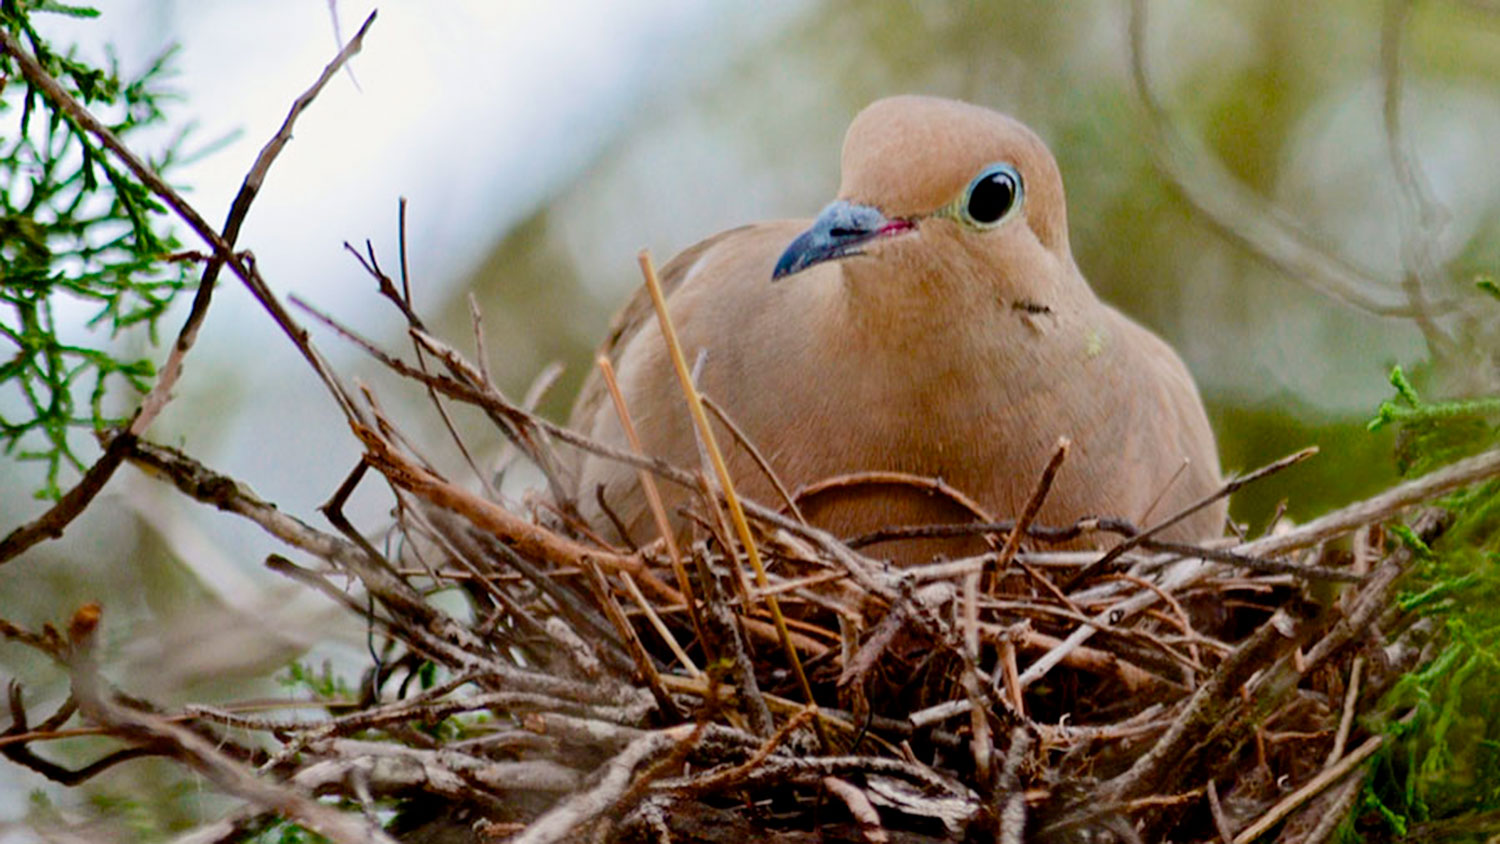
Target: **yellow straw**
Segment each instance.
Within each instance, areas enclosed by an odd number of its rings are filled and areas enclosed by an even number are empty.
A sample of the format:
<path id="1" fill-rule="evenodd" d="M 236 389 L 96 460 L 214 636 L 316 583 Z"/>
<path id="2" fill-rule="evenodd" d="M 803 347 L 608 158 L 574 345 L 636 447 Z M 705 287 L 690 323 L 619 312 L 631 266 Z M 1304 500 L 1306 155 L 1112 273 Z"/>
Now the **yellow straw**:
<path id="1" fill-rule="evenodd" d="M 744 548 L 800 687 L 808 703 L 815 706 L 811 688 L 775 596 L 767 592 L 770 586 L 758 549 L 753 540 L 743 508 L 733 486 L 726 464 L 718 447 L 703 405 L 703 401 L 694 384 L 666 305 L 665 299 L 649 251 L 642 250 L 638 258 L 670 354 L 693 419 L 703 441 L 721 488 L 735 529 Z M 826 753 L 829 742 L 820 716 L 815 716 L 814 725 L 820 742 Z"/>

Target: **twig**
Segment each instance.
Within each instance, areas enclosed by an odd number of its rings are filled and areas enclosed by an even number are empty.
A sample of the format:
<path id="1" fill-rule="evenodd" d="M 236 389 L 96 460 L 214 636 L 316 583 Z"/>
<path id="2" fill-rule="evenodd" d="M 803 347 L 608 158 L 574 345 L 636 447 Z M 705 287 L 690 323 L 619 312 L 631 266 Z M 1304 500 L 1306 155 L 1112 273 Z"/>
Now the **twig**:
<path id="1" fill-rule="evenodd" d="M 13 680 L 8 685 L 8 699 L 11 723 L 0 735 L 0 755 L 21 766 L 54 782 L 67 786 L 79 785 L 122 762 L 137 758 L 167 755 L 161 748 L 144 746 L 126 748 L 111 752 L 77 769 L 69 769 L 35 755 L 28 746 L 31 742 L 53 740 L 70 737 L 111 733 L 107 727 L 57 730 L 77 709 L 72 697 L 50 718 L 34 730 L 30 728 L 23 700 L 21 683 Z"/>
<path id="2" fill-rule="evenodd" d="M 997 808 L 996 815 L 999 825 L 999 844 L 1022 844 L 1026 827 L 1026 811 L 1025 794 L 1021 787 L 1019 773 L 1031 750 L 1032 739 L 1025 729 L 1019 727 L 1012 729 L 1003 769 L 1000 774 L 998 795 L 1003 797 L 1003 802 Z"/>
<path id="3" fill-rule="evenodd" d="M 392 483 L 434 505 L 465 517 L 478 528 L 514 547 L 516 551 L 586 570 L 591 563 L 612 571 L 628 571 L 639 576 L 648 573 L 639 557 L 627 556 L 588 546 L 553 533 L 514 514 L 494 502 L 481 498 L 417 464 L 400 453 L 373 429 L 354 423 L 355 433 L 365 445 L 367 457 Z"/>
<path id="4" fill-rule="evenodd" d="M 424 623 L 434 612 L 417 592 L 384 565 L 376 564 L 354 543 L 317 530 L 256 496 L 249 488 L 228 477 L 213 471 L 175 449 L 138 441 L 128 448 L 129 459 L 153 476 L 167 480 L 189 497 L 250 520 L 286 544 L 305 551 L 357 575 L 382 601 L 411 613 L 413 619 Z"/>
<path id="5" fill-rule="evenodd" d="M 832 794 L 841 800 L 858 825 L 862 837 L 870 844 L 887 844 L 890 839 L 880 820 L 879 815 L 869 797 L 855 785 L 841 778 L 829 776 L 822 779 L 821 784 Z"/>
<path id="6" fill-rule="evenodd" d="M 788 509 L 789 513 L 799 522 L 807 524 L 794 496 L 790 493 L 778 475 L 755 443 L 723 408 L 706 393 L 700 393 L 704 405 L 730 432 L 736 441 L 746 450 Z"/>
<path id="7" fill-rule="evenodd" d="M 805 726 L 818 715 L 816 707 L 809 706 L 803 708 L 789 718 L 772 735 L 762 742 L 751 757 L 742 764 L 695 777 L 690 781 L 673 789 L 676 793 L 684 795 L 702 795 L 725 791 L 742 782 L 763 765 L 776 749 L 781 746 L 794 731 Z"/>
<path id="8" fill-rule="evenodd" d="M 1315 671 L 1331 656 L 1354 641 L 1388 606 L 1391 593 L 1398 579 L 1411 563 L 1414 553 L 1411 548 L 1401 547 L 1380 564 L 1350 602 L 1345 613 L 1320 640 L 1310 647 L 1296 669 L 1303 677 Z M 1429 534 L 1444 529 L 1448 517 L 1443 511 L 1429 510 L 1416 520 L 1414 526 L 1419 534 Z M 1268 671 L 1259 682 L 1264 682 L 1271 676 Z"/>
<path id="9" fill-rule="evenodd" d="M 1229 480 L 1213 493 L 1195 502 L 1177 513 L 1116 545 L 1094 562 L 1084 567 L 1063 583 L 1062 588 L 1065 592 L 1087 579 L 1090 575 L 1108 565 L 1126 553 L 1151 539 L 1156 535 L 1216 502 L 1229 496 L 1243 487 L 1281 471 L 1316 455 L 1320 450 L 1315 446 L 1311 446 L 1275 461 L 1249 473 Z"/>
<path id="10" fill-rule="evenodd" d="M 549 436 L 574 447 L 623 464 L 643 469 L 687 488 L 693 488 L 694 482 L 691 474 L 662 460 L 605 445 L 533 414 L 509 401 L 488 380 L 477 381 L 427 372 L 385 352 L 373 343 L 331 317 L 294 296 L 290 300 L 314 319 L 328 327 L 397 374 L 433 387 L 443 394 L 499 415 L 519 425 L 530 425 Z M 445 362 L 462 370 L 467 368 L 455 351 L 423 335 L 415 335 L 428 342 L 428 350 L 445 358 Z"/>
<path id="11" fill-rule="evenodd" d="M 481 470 L 456 426 L 448 409 L 431 386 L 427 386 L 429 398 L 456 448 L 489 497 L 497 500 L 499 496 L 486 473 Z M 398 253 L 402 288 L 400 295 L 401 309 L 413 328 L 422 328 L 420 321 L 413 322 L 416 312 L 411 290 L 407 245 L 407 198 L 401 197 L 398 203 Z M 371 266 L 377 271 L 375 275 L 383 292 L 388 282 L 376 263 L 374 251 L 367 241 L 367 249 Z M 413 338 L 413 348 L 420 366 L 425 369 L 426 364 L 420 343 Z"/>
<path id="12" fill-rule="evenodd" d="M 449 748 L 410 747 L 391 742 L 336 738 L 314 744 L 308 753 L 330 757 L 311 763 L 291 777 L 292 785 L 315 793 L 338 789 L 346 792 L 358 789 L 358 780 L 363 779 L 367 788 L 385 795 L 396 795 L 416 790 L 459 799 L 491 791 L 528 791 L 537 796 L 554 797 L 576 790 L 582 779 L 576 770 L 550 760 L 496 761 Z"/>
<path id="13" fill-rule="evenodd" d="M 1333 766 L 1342 757 L 1352 726 L 1359 695 L 1364 663 L 1364 656 L 1355 656 L 1352 661 L 1348 683 L 1334 744 L 1325 763 L 1325 768 Z"/>
<path id="14" fill-rule="evenodd" d="M 645 680 L 663 715 L 671 720 L 680 720 L 682 715 L 662 684 L 660 674 L 612 592 L 610 586 L 598 568 L 594 566 L 588 570 L 595 587 L 599 602 L 615 627 L 641 675 Z"/>
<path id="15" fill-rule="evenodd" d="M 1215 781 L 1211 777 L 1207 782 L 1205 788 L 1214 825 L 1222 844 L 1233 844 L 1233 837 L 1229 823 L 1223 811 Z"/>
<path id="16" fill-rule="evenodd" d="M 1500 475 L 1500 449 L 1493 449 L 1455 462 L 1418 478 L 1407 481 L 1363 501 L 1352 504 L 1281 534 L 1268 536 L 1236 546 L 1233 550 L 1240 554 L 1268 556 L 1314 545 L 1332 537 L 1347 533 L 1360 526 L 1380 522 L 1413 505 L 1424 502 L 1469 485 Z"/>
<path id="17" fill-rule="evenodd" d="M 939 478 L 894 471 L 863 471 L 829 477 L 801 486 L 794 492 L 793 497 L 799 501 L 831 491 L 851 487 L 885 485 L 910 487 L 926 492 L 943 496 L 968 512 L 980 523 L 989 522 L 989 516 L 981 506 L 961 490 L 955 488 Z"/>
<path id="18" fill-rule="evenodd" d="M 962 613 L 964 657 L 962 679 L 966 696 L 970 704 L 970 720 L 971 730 L 970 745 L 977 778 L 982 787 L 988 790 L 992 782 L 992 759 L 993 745 L 988 717 L 987 707 L 983 706 L 977 664 L 980 657 L 977 603 L 981 574 L 976 571 L 964 577 L 962 596 Z M 1013 700 L 1019 690 L 1012 687 Z M 1012 533 L 1019 536 L 1019 530 Z"/>
<path id="19" fill-rule="evenodd" d="M 246 800 L 259 807 L 268 807 L 339 844 L 396 844 L 378 827 L 365 822 L 357 816 L 342 812 L 292 788 L 269 782 L 256 776 L 242 764 L 223 754 L 212 742 L 195 732 L 161 717 L 133 709 L 109 699 L 87 657 L 75 662 L 72 673 L 72 686 L 81 711 L 89 720 L 112 727 L 118 736 L 140 743 L 170 748 L 171 754 L 228 793 Z"/>
<path id="20" fill-rule="evenodd" d="M 1413 505 L 1500 474 L 1500 448 L 1470 457 L 1314 520 L 1284 533 L 1265 537 L 1235 546 L 1234 552 L 1247 555 L 1271 555 L 1310 546 L 1363 525 L 1382 521 Z M 1037 660 L 1021 674 L 1021 683 L 1026 686 L 1044 676 L 1071 651 L 1093 635 L 1099 627 L 1088 625 L 1075 630 L 1060 646 Z M 1166 573 L 1160 585 L 1163 590 L 1181 590 L 1209 575 L 1211 568 L 1195 561 L 1185 561 Z M 1126 599 L 1096 616 L 1096 624 L 1105 625 L 1113 618 L 1124 619 L 1157 601 L 1156 593 L 1143 592 Z"/>
<path id="21" fill-rule="evenodd" d="M 1254 823 L 1240 832 L 1234 839 L 1234 844 L 1250 844 L 1272 828 L 1298 807 L 1354 770 L 1384 744 L 1384 736 L 1376 735 L 1371 737 L 1337 764 L 1322 771 L 1298 789 L 1281 800 Z"/>
<path id="22" fill-rule="evenodd" d="M 696 601 L 676 539 L 676 535 L 669 522 L 661 496 L 654 479 L 645 469 L 637 467 L 638 480 L 667 551 L 670 563 L 694 630 L 700 642 L 706 642 Z M 595 360 L 614 406 L 620 424 L 630 446 L 636 453 L 644 455 L 645 451 L 641 443 L 608 357 L 601 355 Z M 622 537 L 628 540 L 629 535 L 622 530 Z"/>
<path id="23" fill-rule="evenodd" d="M 66 528 L 96 497 L 117 469 L 129 447 L 128 436 L 122 435 L 104 449 L 103 453 L 90 467 L 79 481 L 55 504 L 39 517 L 15 529 L 0 541 L 0 566 L 14 558 L 29 548 L 46 539 L 55 539 L 61 537 Z"/>
<path id="24" fill-rule="evenodd" d="M 685 651 L 662 620 L 659 614 L 644 595 L 629 573 L 621 572 L 620 577 L 630 595 L 654 629 L 691 677 L 700 677 L 703 673 Z"/>
<path id="25" fill-rule="evenodd" d="M 592 788 L 569 797 L 544 813 L 513 839 L 509 844 L 546 844 L 566 840 L 577 840 L 575 831 L 607 810 L 630 786 L 633 772 L 639 764 L 691 735 L 695 729 L 695 725 L 682 725 L 642 735 L 603 766 L 603 775 Z"/>
<path id="26" fill-rule="evenodd" d="M 991 596 L 1000 578 L 1021 547 L 1021 538 L 1029 528 L 1047 498 L 1056 476 L 1071 447 L 1071 441 L 1066 435 L 1058 438 L 1053 453 L 1034 486 L 1033 490 L 999 552 L 994 565 L 995 578 L 991 583 Z M 1024 563 L 1019 563 L 1037 585 L 1052 593 L 1060 602 L 1073 608 L 1066 595 L 1049 580 Z"/>
<path id="27" fill-rule="evenodd" d="M 1182 713 L 1150 751 L 1136 760 L 1130 769 L 1101 787 L 1101 800 L 1122 804 L 1153 792 L 1170 772 L 1181 770 L 1190 752 L 1202 749 L 1201 740 L 1208 731 L 1219 724 L 1221 703 L 1229 698 L 1238 687 L 1266 664 L 1269 656 L 1289 644 L 1282 631 L 1292 620 L 1284 610 L 1278 610 L 1271 619 L 1265 622 L 1220 665 L 1195 692 Z"/>
<path id="28" fill-rule="evenodd" d="M 1363 791 L 1364 782 L 1359 778 L 1352 778 L 1326 799 L 1322 808 L 1323 813 L 1316 824 L 1302 840 L 1299 844 L 1326 844 L 1348 816 L 1357 799 Z"/>
<path id="29" fill-rule="evenodd" d="M 544 367 L 533 379 L 522 398 L 519 408 L 529 413 L 534 413 L 547 393 L 565 371 L 561 363 L 554 361 Z M 489 471 L 496 477 L 500 477 L 520 452 L 513 441 L 507 439 L 493 461 Z M 471 299 L 471 307 L 475 316 L 476 364 L 484 383 L 493 383 L 485 364 L 486 358 L 476 303 Z M 540 430 L 544 439 L 550 435 L 544 430 Z"/>

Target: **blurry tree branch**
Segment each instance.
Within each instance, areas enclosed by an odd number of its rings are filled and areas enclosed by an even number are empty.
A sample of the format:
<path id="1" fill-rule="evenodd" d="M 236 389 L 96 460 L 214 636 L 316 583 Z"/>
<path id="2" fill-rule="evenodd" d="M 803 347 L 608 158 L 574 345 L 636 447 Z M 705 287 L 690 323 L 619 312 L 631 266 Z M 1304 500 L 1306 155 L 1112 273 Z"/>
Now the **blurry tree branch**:
<path id="1" fill-rule="evenodd" d="M 1434 356 L 1447 356 L 1453 352 L 1453 340 L 1434 320 L 1427 301 L 1429 290 L 1437 288 L 1442 272 L 1436 260 L 1436 241 L 1449 214 L 1436 200 L 1404 133 L 1401 117 L 1403 84 L 1402 51 L 1413 3 L 1409 0 L 1387 0 L 1382 29 L 1381 51 L 1382 91 L 1382 112 L 1387 150 L 1400 191 L 1399 211 L 1402 222 L 1402 286 L 1413 309 L 1412 317 L 1422 332 Z"/>
<path id="2" fill-rule="evenodd" d="M 1376 273 L 1330 251 L 1291 214 L 1257 196 L 1229 173 L 1202 142 L 1189 137 L 1178 127 L 1153 87 L 1147 70 L 1147 13 L 1149 0 L 1132 0 L 1129 27 L 1129 48 L 1132 76 L 1138 95 L 1147 110 L 1151 148 L 1163 173 L 1181 193 L 1217 230 L 1298 281 L 1323 294 L 1381 316 L 1430 318 L 1430 310 L 1446 305 L 1421 305 Z"/>

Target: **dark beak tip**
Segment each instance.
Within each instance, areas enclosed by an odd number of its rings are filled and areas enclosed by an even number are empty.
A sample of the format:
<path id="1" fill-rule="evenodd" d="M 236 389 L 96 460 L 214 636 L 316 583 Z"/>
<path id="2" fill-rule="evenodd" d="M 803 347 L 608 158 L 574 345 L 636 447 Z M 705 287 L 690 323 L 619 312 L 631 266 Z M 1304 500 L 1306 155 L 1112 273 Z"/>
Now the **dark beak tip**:
<path id="1" fill-rule="evenodd" d="M 798 264 L 797 256 L 793 254 L 789 250 L 780 257 L 774 267 L 771 276 L 773 282 L 778 281 L 788 276 L 795 274 L 800 268 Z"/>
<path id="2" fill-rule="evenodd" d="M 788 245 L 776 262 L 771 277 L 773 282 L 795 274 L 819 261 L 822 250 L 813 231 L 808 231 L 800 235 Z"/>

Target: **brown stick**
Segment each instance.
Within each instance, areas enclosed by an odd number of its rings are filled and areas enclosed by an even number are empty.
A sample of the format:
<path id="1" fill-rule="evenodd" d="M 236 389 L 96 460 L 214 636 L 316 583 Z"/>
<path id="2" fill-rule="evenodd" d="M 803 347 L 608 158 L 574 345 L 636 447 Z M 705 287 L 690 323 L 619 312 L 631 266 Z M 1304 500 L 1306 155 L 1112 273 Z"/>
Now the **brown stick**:
<path id="1" fill-rule="evenodd" d="M 637 467 L 637 478 L 667 550 L 670 563 L 679 589 L 682 593 L 691 623 L 700 643 L 707 644 L 697 604 L 675 536 L 671 526 L 658 488 L 653 477 L 645 469 Z M 611 398 L 623 431 L 632 449 L 640 455 L 645 453 L 624 398 L 620 390 L 611 364 L 607 356 L 601 355 L 595 361 Z"/>

